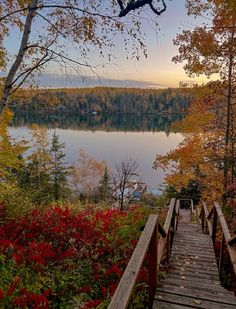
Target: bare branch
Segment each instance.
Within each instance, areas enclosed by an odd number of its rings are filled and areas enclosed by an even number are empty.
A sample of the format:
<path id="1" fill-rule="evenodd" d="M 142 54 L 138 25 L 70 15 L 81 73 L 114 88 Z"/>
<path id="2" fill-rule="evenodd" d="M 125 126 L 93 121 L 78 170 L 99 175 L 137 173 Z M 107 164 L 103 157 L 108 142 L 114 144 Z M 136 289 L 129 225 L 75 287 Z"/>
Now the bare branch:
<path id="1" fill-rule="evenodd" d="M 50 52 L 59 57 L 62 59 L 66 60 L 72 63 L 77 64 L 77 65 L 91 68 L 96 68 L 100 66 L 93 66 L 86 63 L 82 63 L 73 59 L 62 54 L 58 52 L 57 52 L 54 50 L 47 47 L 36 44 L 34 44 L 27 47 L 30 48 L 37 48 Z"/>
<path id="2" fill-rule="evenodd" d="M 151 9 L 152 9 L 153 12 L 159 16 L 160 15 L 164 12 L 165 12 L 166 8 L 166 5 L 164 0 L 162 0 L 163 8 L 161 10 L 157 10 L 153 5 L 152 2 L 149 4 Z"/>
<path id="3" fill-rule="evenodd" d="M 48 62 L 52 60 L 52 57 L 49 58 L 37 65 L 34 66 L 36 67 L 32 67 L 25 71 L 20 74 L 19 78 L 17 76 L 17 79 L 19 79 L 21 75 L 22 77 L 25 73 L 25 75 L 20 82 L 15 88 L 12 88 L 12 92 L 11 90 L 10 95 L 11 95 L 17 91 L 32 73 L 32 72 L 41 67 L 42 67 Z"/>
<path id="4" fill-rule="evenodd" d="M 125 8 L 122 0 L 117 0 L 117 2 L 120 8 L 120 12 L 119 17 L 123 17 L 127 15 L 130 11 L 133 11 L 144 6 L 144 5 L 148 4 L 152 10 L 155 14 L 160 15 L 166 10 L 166 5 L 165 0 L 161 0 L 163 7 L 161 10 L 157 10 L 153 5 L 153 0 L 130 0 L 127 4 Z"/>
<path id="5" fill-rule="evenodd" d="M 69 9 L 80 12 L 84 14 L 105 18 L 112 19 L 118 16 L 110 16 L 84 10 L 74 6 L 66 5 L 42 5 L 44 4 L 37 6 L 32 6 L 31 9 L 34 10 L 40 9 L 42 10 L 45 8 L 54 8 Z M 27 7 L 17 10 L 11 12 L 7 14 L 0 17 L 0 22 L 15 14 L 30 10 L 29 9 L 28 5 Z"/>
<path id="6" fill-rule="evenodd" d="M 22 76 L 24 76 L 20 83 L 18 84 L 17 89 L 15 87 L 13 90 L 10 94 L 11 94 L 17 90 L 23 83 L 26 79 L 26 75 L 28 77 L 31 73 L 40 67 L 41 67 L 48 62 L 53 58 L 52 55 L 53 57 L 52 53 L 50 57 L 48 57 L 48 53 L 46 53 L 35 65 L 30 67 L 18 75 L 12 83 L 11 86 L 12 88 Z"/>
<path id="7" fill-rule="evenodd" d="M 6 19 L 11 16 L 15 14 L 23 12 L 28 10 L 30 8 L 26 7 L 25 8 L 13 11 L 7 14 L 2 16 L 1 18 L 0 16 L 0 22 L 1 22 L 5 19 Z"/>

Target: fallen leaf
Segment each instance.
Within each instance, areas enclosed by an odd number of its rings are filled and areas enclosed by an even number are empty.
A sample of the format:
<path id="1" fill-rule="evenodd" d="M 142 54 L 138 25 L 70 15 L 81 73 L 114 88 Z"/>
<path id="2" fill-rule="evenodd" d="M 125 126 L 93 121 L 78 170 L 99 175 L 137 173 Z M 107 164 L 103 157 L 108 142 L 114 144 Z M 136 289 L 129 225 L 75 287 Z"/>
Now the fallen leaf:
<path id="1" fill-rule="evenodd" d="M 194 302 L 199 305 L 200 303 L 201 305 L 202 301 L 195 299 L 194 298 Z"/>

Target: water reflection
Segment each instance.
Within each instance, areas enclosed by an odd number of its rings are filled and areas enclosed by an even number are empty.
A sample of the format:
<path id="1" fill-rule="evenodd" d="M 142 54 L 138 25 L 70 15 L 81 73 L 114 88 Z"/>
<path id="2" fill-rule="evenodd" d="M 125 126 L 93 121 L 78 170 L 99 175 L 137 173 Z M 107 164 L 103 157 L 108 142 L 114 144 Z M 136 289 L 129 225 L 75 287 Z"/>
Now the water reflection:
<path id="1" fill-rule="evenodd" d="M 152 167 L 156 154 L 163 154 L 176 147 L 182 140 L 182 135 L 179 133 L 173 133 L 170 128 L 172 121 L 182 118 L 176 115 L 175 117 L 149 115 L 145 116 L 139 115 L 127 115 L 123 117 L 103 115 L 97 116 L 88 115 L 63 118 L 50 118 L 41 116 L 26 115 L 22 118 L 17 113 L 12 124 L 16 127 L 10 127 L 10 132 L 18 139 L 22 138 L 29 139 L 30 137 L 28 126 L 34 123 L 48 127 L 50 133 L 55 130 L 59 134 L 60 140 L 66 144 L 66 161 L 70 164 L 77 164 L 79 149 L 83 149 L 90 155 L 99 160 L 106 160 L 108 164 L 112 169 L 123 157 L 130 157 L 137 160 L 142 180 L 147 183 L 149 189 L 156 189 L 163 183 L 164 175 L 162 171 L 153 170 Z"/>
<path id="2" fill-rule="evenodd" d="M 56 128 L 80 130 L 86 130 L 95 131 L 99 130 L 106 131 L 126 131 L 124 132 L 133 131 L 144 132 L 148 131 L 157 132 L 164 131 L 168 135 L 171 131 L 171 124 L 176 121 L 182 119 L 183 115 L 178 114 L 170 115 L 144 114 L 136 114 L 114 115 L 105 114 L 97 115 L 88 114 L 86 115 L 67 115 L 65 116 L 56 114 L 53 116 L 49 116 L 40 114 L 28 113 L 24 113 L 16 110 L 13 122 L 12 123 L 13 126 L 28 126 L 35 123 L 50 128 Z"/>

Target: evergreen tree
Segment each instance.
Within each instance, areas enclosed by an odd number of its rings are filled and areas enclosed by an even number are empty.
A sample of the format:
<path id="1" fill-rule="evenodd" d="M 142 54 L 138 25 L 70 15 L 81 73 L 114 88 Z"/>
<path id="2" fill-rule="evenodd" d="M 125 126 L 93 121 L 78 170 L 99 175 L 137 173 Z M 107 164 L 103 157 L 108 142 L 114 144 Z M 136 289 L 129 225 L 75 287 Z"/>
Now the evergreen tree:
<path id="1" fill-rule="evenodd" d="M 34 125 L 31 132 L 32 136 L 32 141 L 31 139 L 32 147 L 32 151 L 28 157 L 27 156 L 28 163 L 25 168 L 22 172 L 19 178 L 19 185 L 26 191 L 32 202 L 39 204 L 43 203 L 46 204 L 52 201 L 51 182 L 50 176 L 51 164 L 51 160 L 49 148 L 49 142 L 47 129 L 41 128 L 37 125 Z"/>
<path id="2" fill-rule="evenodd" d="M 64 161 L 65 155 L 62 150 L 62 149 L 66 148 L 64 143 L 60 143 L 59 138 L 55 131 L 53 134 L 51 147 L 50 152 L 52 159 L 52 167 L 50 175 L 52 180 L 52 191 L 54 198 L 55 201 L 59 200 L 60 198 L 64 197 L 67 190 L 66 186 L 67 184 L 67 180 L 68 170 L 66 166 L 66 162 Z"/>
<path id="3" fill-rule="evenodd" d="M 101 200 L 105 200 L 106 201 L 109 197 L 111 189 L 111 178 L 109 174 L 107 166 L 105 166 L 104 173 L 99 183 L 99 193 Z"/>

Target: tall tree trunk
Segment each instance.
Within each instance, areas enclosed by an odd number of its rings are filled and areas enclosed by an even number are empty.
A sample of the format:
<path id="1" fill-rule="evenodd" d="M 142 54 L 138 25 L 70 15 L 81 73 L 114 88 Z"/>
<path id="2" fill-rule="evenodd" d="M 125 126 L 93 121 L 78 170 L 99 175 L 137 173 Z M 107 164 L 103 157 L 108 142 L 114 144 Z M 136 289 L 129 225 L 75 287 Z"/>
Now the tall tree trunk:
<path id="1" fill-rule="evenodd" d="M 224 189 L 225 193 L 227 191 L 227 187 L 229 180 L 230 160 L 230 155 L 229 146 L 231 141 L 232 119 L 231 115 L 232 107 L 232 94 L 233 96 L 232 85 L 233 65 L 233 63 L 234 57 L 233 52 L 234 32 L 234 30 L 231 34 L 231 38 L 229 54 L 228 76 L 227 87 L 227 106 L 226 123 L 225 140 L 225 144 L 224 165 Z"/>
<path id="2" fill-rule="evenodd" d="M 20 66 L 21 65 L 26 52 L 32 25 L 32 22 L 35 15 L 35 13 L 38 8 L 38 4 L 39 0 L 32 0 L 30 5 L 28 11 L 25 22 L 23 34 L 21 41 L 21 44 L 18 53 L 14 62 L 12 65 L 6 78 L 5 84 L 3 90 L 2 98 L 0 101 L 0 109 L 2 112 L 7 105 L 9 96 L 11 92 L 14 80 L 18 70 Z"/>
<path id="3" fill-rule="evenodd" d="M 236 233 L 236 198 L 235 198 L 231 200 L 232 214 L 232 233 Z"/>

